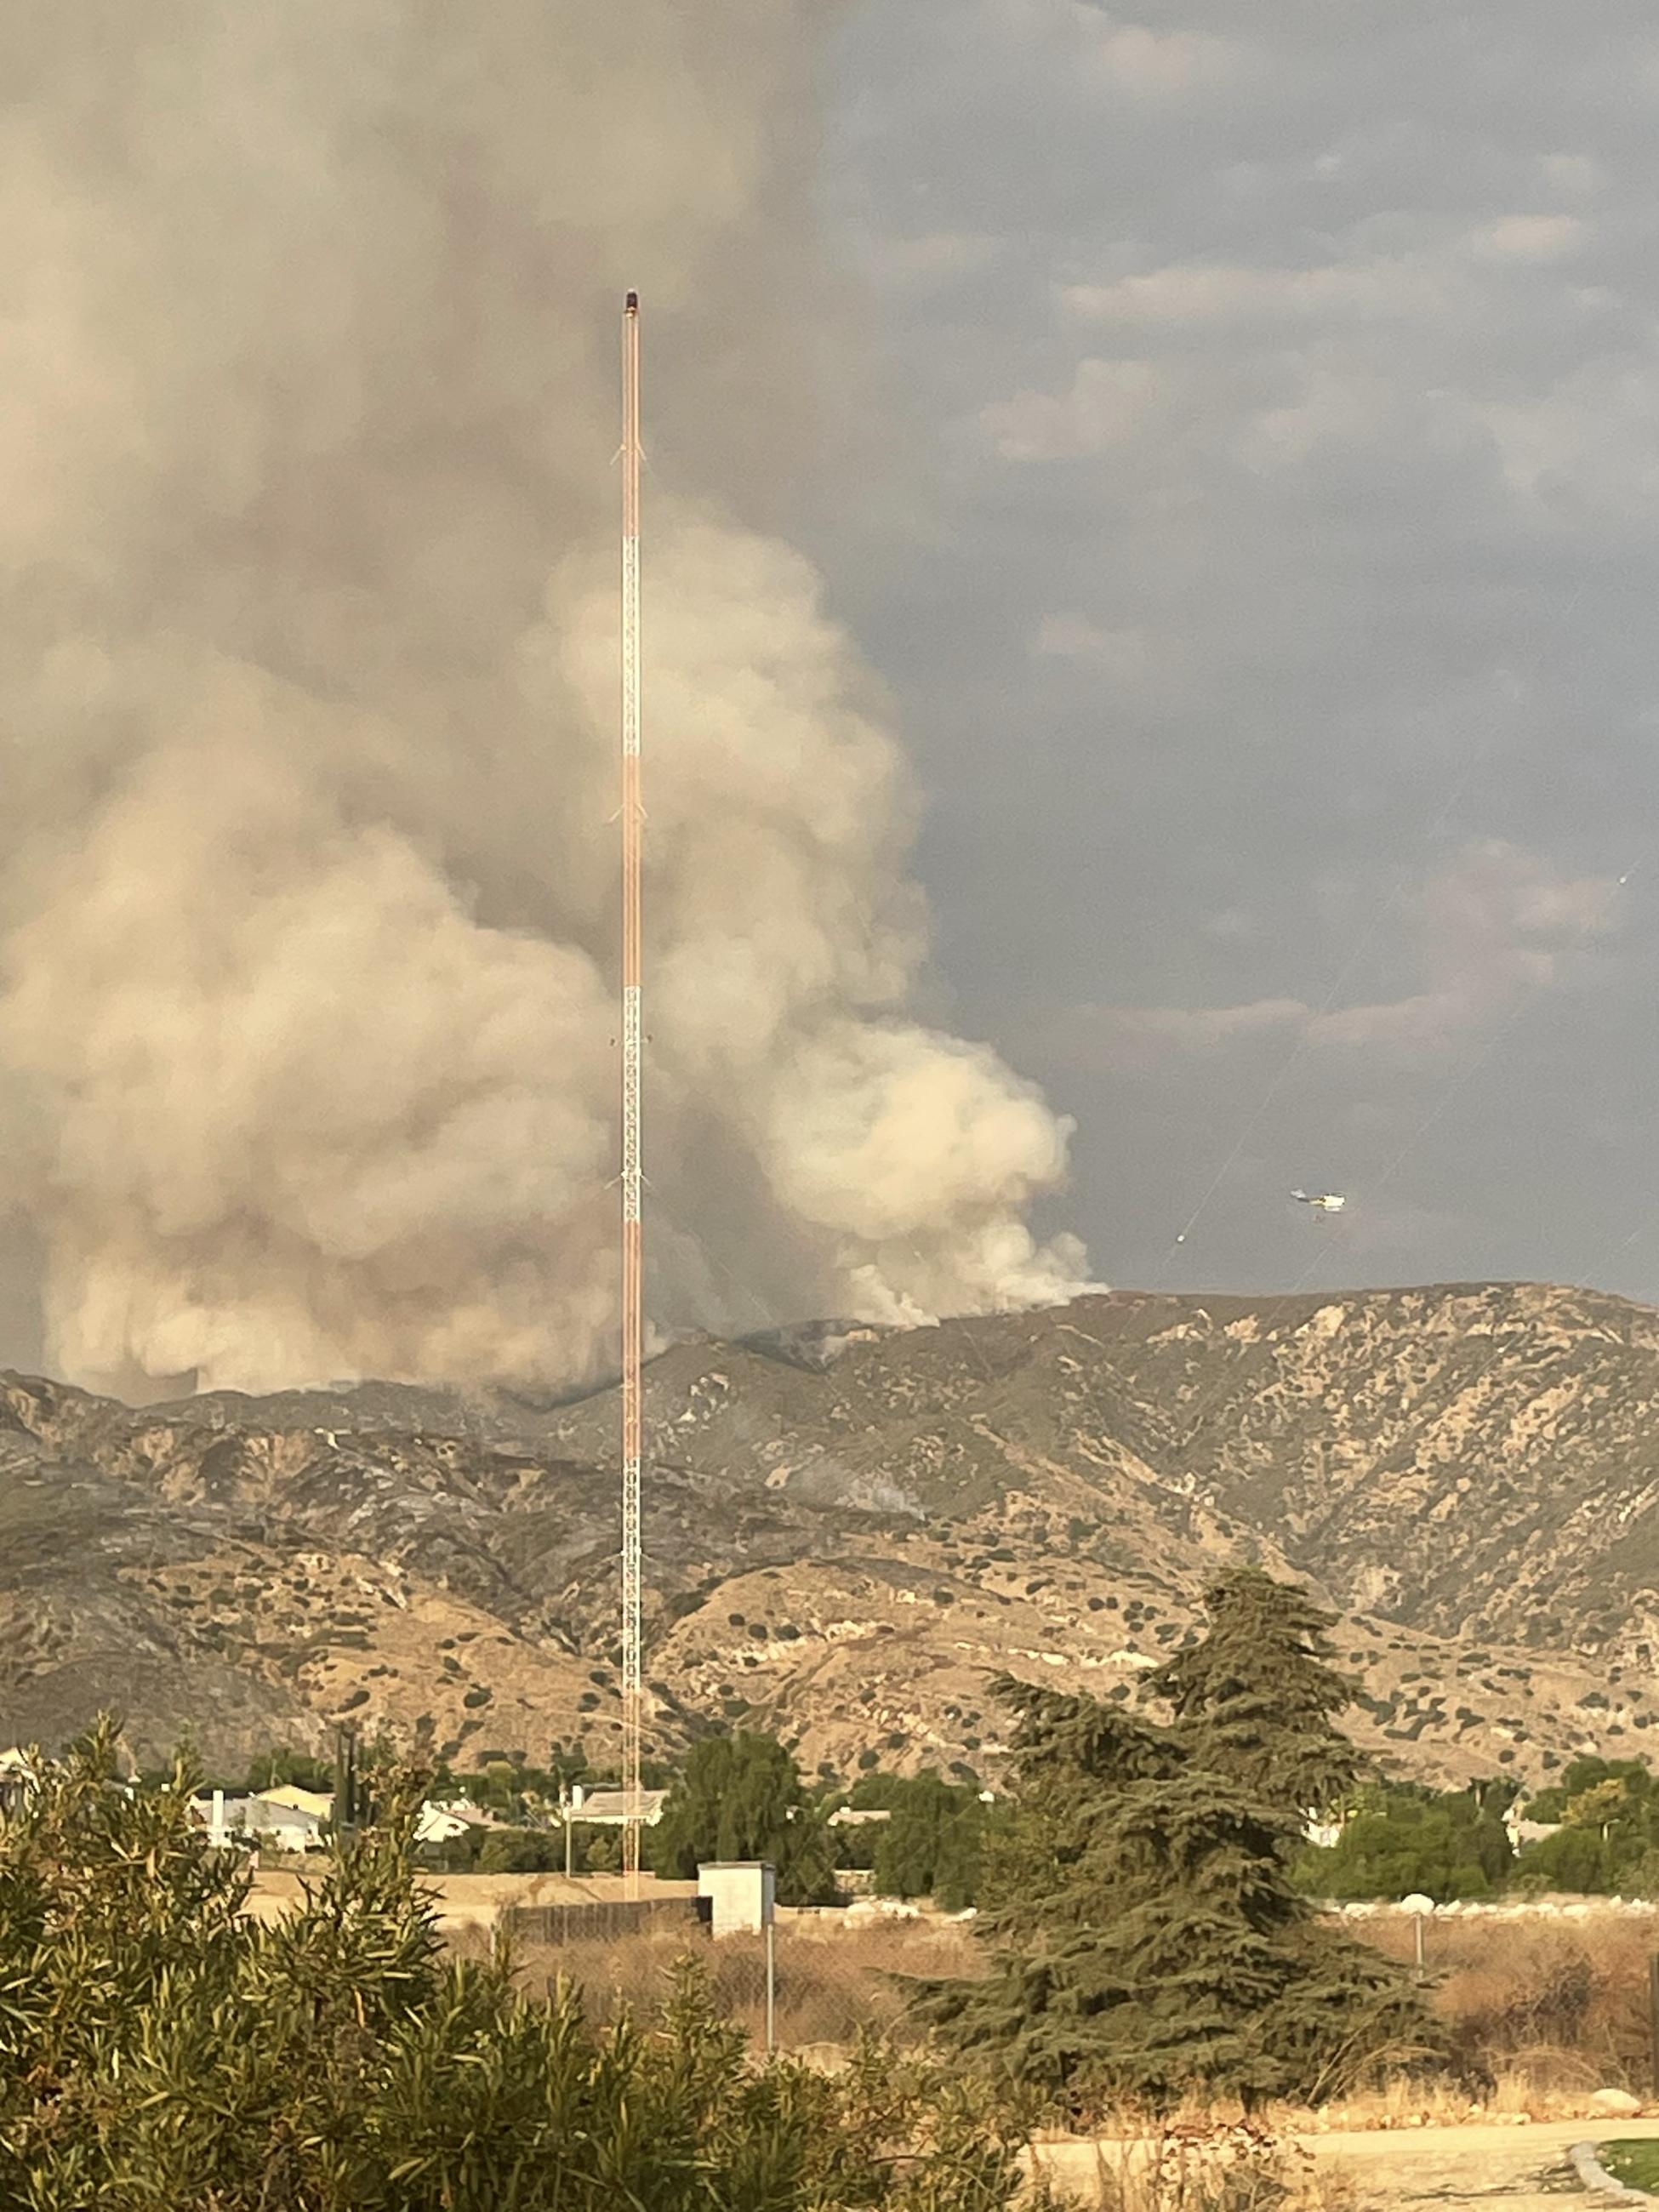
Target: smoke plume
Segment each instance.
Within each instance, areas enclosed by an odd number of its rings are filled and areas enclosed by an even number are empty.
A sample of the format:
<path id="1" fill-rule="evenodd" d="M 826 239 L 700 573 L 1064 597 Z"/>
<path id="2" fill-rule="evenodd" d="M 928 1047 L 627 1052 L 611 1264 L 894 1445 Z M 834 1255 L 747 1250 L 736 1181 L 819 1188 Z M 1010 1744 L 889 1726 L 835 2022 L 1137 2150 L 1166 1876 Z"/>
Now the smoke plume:
<path id="1" fill-rule="evenodd" d="M 811 151 L 822 0 L 508 0 L 447 11 L 416 0 L 305 0 L 228 11 L 216 0 L 131 0 L 54 9 L 0 0 L 9 77 L 0 143 L 7 270 L 0 314 L 0 547 L 9 616 L 0 637 L 0 1212 L 39 1263 L 46 1356 L 69 1376 L 137 1393 L 179 1379 L 249 1389 L 354 1376 L 578 1378 L 608 1364 L 615 1322 L 615 581 L 616 316 L 624 286 L 640 287 L 648 312 L 647 836 L 653 1309 L 662 1322 L 743 1327 L 813 1310 L 897 1320 L 1065 1294 L 1083 1267 L 1073 1241 L 1036 1242 L 1025 1212 L 1064 1173 L 1066 1128 L 989 1049 L 927 1030 L 904 1011 L 926 948 L 925 915 L 904 873 L 912 801 L 881 698 L 777 524 L 773 495 L 805 425 Z"/>

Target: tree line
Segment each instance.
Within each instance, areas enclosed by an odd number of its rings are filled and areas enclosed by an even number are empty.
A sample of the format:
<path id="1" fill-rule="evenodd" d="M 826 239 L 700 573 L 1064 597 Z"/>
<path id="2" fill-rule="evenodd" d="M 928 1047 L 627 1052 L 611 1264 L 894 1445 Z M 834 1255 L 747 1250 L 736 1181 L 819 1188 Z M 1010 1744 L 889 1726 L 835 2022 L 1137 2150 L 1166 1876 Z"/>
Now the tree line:
<path id="1" fill-rule="evenodd" d="M 1372 1782 L 1352 1795 L 1342 1808 L 1342 1832 L 1334 1844 L 1304 1849 L 1296 1868 L 1297 1884 L 1311 1894 L 1340 1901 L 1426 1895 L 1441 1903 L 1540 1892 L 1639 1897 L 1659 1895 L 1659 1784 L 1644 1761 L 1584 1755 L 1567 1765 L 1559 1783 L 1532 1796 L 1523 1807 L 1528 1823 L 1554 1830 L 1515 1844 L 1504 1817 L 1516 1801 L 1519 1787 L 1508 1778 L 1442 1791 L 1411 1784 Z"/>
<path id="2" fill-rule="evenodd" d="M 929 1899 L 947 1912 L 974 1906 L 1010 1815 L 1006 1802 L 987 1803 L 975 1782 L 866 1769 L 849 1788 L 828 1768 L 808 1780 L 787 1746 L 757 1730 L 703 1738 L 679 1767 L 648 1765 L 646 1786 L 669 1790 L 663 1821 L 642 1838 L 647 1868 L 667 1878 L 691 1878 L 700 1863 L 720 1858 L 769 1858 L 778 1869 L 780 1901 L 789 1905 L 832 1903 L 847 1872 L 864 1873 L 878 1895 Z M 1641 1897 L 1659 1894 L 1659 1783 L 1644 1761 L 1582 1755 L 1523 1807 L 1528 1822 L 1557 1830 L 1515 1846 L 1504 1819 L 1522 1791 L 1514 1777 L 1496 1777 L 1452 1790 L 1379 1777 L 1354 1763 L 1352 1784 L 1329 1809 L 1342 1828 L 1335 1844 L 1302 1844 L 1291 1865 L 1293 1884 L 1311 1898 L 1341 1902 L 1427 1895 L 1440 1904 L 1538 1892 Z M 473 1771 L 434 1770 L 434 1796 L 464 1795 L 502 1824 L 429 1851 L 427 1863 L 440 1871 L 526 1872 L 556 1870 L 566 1863 L 561 1803 L 572 1785 L 615 1786 L 616 1776 L 590 1765 L 583 1748 L 556 1743 L 540 1765 L 514 1750 L 483 1751 Z M 234 1788 L 252 1790 L 286 1782 L 323 1791 L 332 1787 L 332 1765 L 301 1752 L 279 1748 L 260 1754 Z M 621 1865 L 616 1831 L 576 1824 L 570 1861 L 576 1874 L 615 1872 Z M 837 1826 L 831 1818 L 839 1808 L 888 1814 L 879 1824 Z M 392 1759 L 385 1745 L 370 1749 L 370 1765 Z"/>
<path id="3" fill-rule="evenodd" d="M 931 1899 L 947 1911 L 969 1907 L 976 1895 L 982 1836 L 991 1814 L 974 1784 L 948 1782 L 930 1770 L 912 1777 L 866 1770 L 849 1790 L 825 1771 L 809 1783 L 788 1747 L 758 1731 L 702 1738 L 678 1769 L 647 1762 L 644 1786 L 669 1791 L 663 1820 L 641 1837 L 647 1869 L 668 1878 L 691 1878 L 700 1863 L 717 1859 L 768 1859 L 777 1868 L 779 1899 L 787 1906 L 834 1902 L 844 1871 L 867 1871 L 881 1895 Z M 535 1872 L 560 1870 L 565 1863 L 564 1802 L 572 1787 L 615 1788 L 617 1777 L 590 1765 L 584 1751 L 555 1744 L 545 1764 L 530 1763 L 519 1750 L 484 1750 L 468 1772 L 435 1765 L 427 1784 L 434 1800 L 465 1798 L 501 1824 L 427 1850 L 426 1864 L 434 1871 Z M 289 1783 L 324 1794 L 334 1788 L 331 1761 L 288 1747 L 259 1753 L 243 1775 L 218 1784 L 238 1796 Z M 571 1839 L 572 1872 L 590 1875 L 619 1870 L 620 1843 L 617 1831 L 574 1822 Z M 842 1806 L 890 1816 L 872 1827 L 836 1826 L 831 1816 Z M 370 1778 L 393 1763 L 392 1747 L 369 1745 L 365 1761 Z M 154 1788 L 167 1779 L 159 1770 L 143 1778 Z"/>

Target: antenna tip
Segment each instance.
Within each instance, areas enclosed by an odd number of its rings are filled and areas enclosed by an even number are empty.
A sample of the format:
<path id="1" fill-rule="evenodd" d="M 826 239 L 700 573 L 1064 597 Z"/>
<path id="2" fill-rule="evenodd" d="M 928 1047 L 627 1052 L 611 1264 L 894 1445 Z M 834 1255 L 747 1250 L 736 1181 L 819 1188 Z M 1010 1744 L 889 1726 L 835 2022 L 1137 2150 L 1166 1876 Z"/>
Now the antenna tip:
<path id="1" fill-rule="evenodd" d="M 625 311 L 629 313 L 637 313 L 639 310 L 639 295 L 636 290 L 629 290 L 626 295 Z"/>

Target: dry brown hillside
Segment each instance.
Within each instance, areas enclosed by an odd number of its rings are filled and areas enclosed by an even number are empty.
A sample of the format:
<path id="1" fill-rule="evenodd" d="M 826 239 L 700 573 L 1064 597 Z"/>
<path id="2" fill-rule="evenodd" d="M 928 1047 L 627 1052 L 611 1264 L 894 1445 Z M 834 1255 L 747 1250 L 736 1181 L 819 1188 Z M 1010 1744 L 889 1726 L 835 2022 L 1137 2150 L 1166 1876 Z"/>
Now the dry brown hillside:
<path id="1" fill-rule="evenodd" d="M 1540 1780 L 1577 1747 L 1639 1753 L 1659 1715 L 1652 1677 L 1659 1630 L 1659 1314 L 1608 1297 L 1534 1285 L 1459 1285 L 1292 1298 L 1098 1296 L 1054 1311 L 964 1320 L 917 1332 L 809 1328 L 744 1343 L 681 1342 L 650 1367 L 649 1663 L 657 1738 L 669 1750 L 709 1721 L 748 1721 L 799 1735 L 805 1761 L 995 1765 L 999 1727 L 985 1676 L 1000 1667 L 1119 1698 L 1187 1630 L 1206 1576 L 1240 1555 L 1310 1579 L 1344 1614 L 1343 1650 L 1365 1686 L 1358 1731 L 1406 1770 L 1455 1778 L 1502 1768 Z M 216 1761 L 282 1741 L 319 1743 L 337 1715 L 419 1734 L 453 1757 L 583 1735 L 603 1758 L 615 1729 L 613 1394 L 562 1403 L 375 1384 L 253 1399 L 222 1395 L 137 1411 L 58 1384 L 9 1375 L 0 1392 L 0 1736 L 59 1738 L 106 1703 L 125 1710 L 136 1749 L 161 1751 L 187 1725 Z"/>

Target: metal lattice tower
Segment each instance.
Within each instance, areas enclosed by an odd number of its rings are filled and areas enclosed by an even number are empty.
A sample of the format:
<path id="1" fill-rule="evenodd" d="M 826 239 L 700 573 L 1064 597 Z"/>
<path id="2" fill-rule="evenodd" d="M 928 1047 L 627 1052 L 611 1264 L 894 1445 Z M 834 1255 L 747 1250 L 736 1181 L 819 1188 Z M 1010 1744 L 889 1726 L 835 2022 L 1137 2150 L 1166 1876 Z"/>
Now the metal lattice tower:
<path id="1" fill-rule="evenodd" d="M 623 503 L 621 577 L 622 1082 L 621 1109 L 622 1355 L 622 1576 L 623 1862 L 629 1896 L 637 1894 L 640 1862 L 642 1657 L 641 1492 L 643 1451 L 642 1369 L 643 1348 L 641 846 L 643 826 L 641 769 L 641 710 L 640 599 L 640 332 L 638 295 L 628 293 L 623 322 Z"/>

